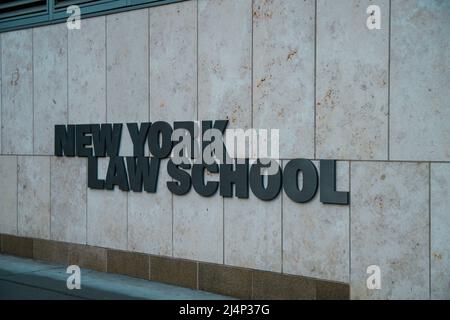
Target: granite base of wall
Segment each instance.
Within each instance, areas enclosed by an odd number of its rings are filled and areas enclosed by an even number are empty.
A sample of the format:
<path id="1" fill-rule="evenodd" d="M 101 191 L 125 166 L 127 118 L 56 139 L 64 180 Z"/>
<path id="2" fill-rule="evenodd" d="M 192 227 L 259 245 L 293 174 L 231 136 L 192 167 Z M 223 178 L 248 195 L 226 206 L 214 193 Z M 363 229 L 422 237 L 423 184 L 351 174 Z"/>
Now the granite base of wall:
<path id="1" fill-rule="evenodd" d="M 350 288 L 348 284 L 290 275 L 195 261 L 172 258 L 77 244 L 0 234 L 0 253 L 67 265 L 77 265 L 83 268 L 125 275 L 140 278 L 226 295 L 242 299 L 294 299 L 321 300 L 325 299 L 346 300 L 350 298 Z"/>

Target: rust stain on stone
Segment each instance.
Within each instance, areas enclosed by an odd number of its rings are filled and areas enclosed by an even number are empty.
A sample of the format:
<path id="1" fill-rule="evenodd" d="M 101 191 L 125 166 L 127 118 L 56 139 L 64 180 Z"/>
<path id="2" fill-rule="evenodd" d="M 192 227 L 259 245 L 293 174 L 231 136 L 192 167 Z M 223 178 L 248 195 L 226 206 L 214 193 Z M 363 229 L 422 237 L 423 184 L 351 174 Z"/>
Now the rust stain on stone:
<path id="1" fill-rule="evenodd" d="M 290 52 L 289 53 L 287 56 L 287 59 L 288 61 L 292 59 L 298 52 L 298 50 L 296 49 L 294 50 L 293 50 Z"/>
<path id="2" fill-rule="evenodd" d="M 265 17 L 269 19 L 272 18 L 273 14 L 272 12 L 266 12 L 264 15 Z"/>
<path id="3" fill-rule="evenodd" d="M 334 90 L 330 88 L 326 91 L 325 95 L 322 100 L 324 102 L 330 104 L 331 107 L 333 107 L 335 103 L 333 98 L 337 98 L 336 97 Z"/>
<path id="4" fill-rule="evenodd" d="M 253 16 L 255 19 L 264 18 L 271 19 L 273 15 L 273 12 L 269 10 L 266 10 L 265 12 L 264 7 L 263 9 L 259 4 L 255 10 L 253 10 Z M 263 1 L 263 7 L 265 6 L 267 7 L 273 4 L 273 1 L 271 0 L 267 0 Z"/>
<path id="5" fill-rule="evenodd" d="M 434 259 L 438 260 L 442 260 L 442 254 L 441 254 L 434 252 L 433 251 L 433 255 Z"/>
<path id="6" fill-rule="evenodd" d="M 264 78 L 260 79 L 257 84 L 258 89 L 266 80 L 265 76 Z"/>
<path id="7" fill-rule="evenodd" d="M 20 74 L 19 69 L 14 69 L 16 70 L 12 73 L 11 78 L 11 85 L 13 86 L 17 86 L 18 84 L 18 82 L 20 78 Z"/>
<path id="8" fill-rule="evenodd" d="M 382 196 L 376 196 L 374 199 L 374 201 L 380 210 L 383 210 L 384 206 L 384 200 Z"/>
<path id="9" fill-rule="evenodd" d="M 213 64 L 211 67 L 212 71 L 217 74 L 218 73 L 220 72 L 220 68 L 221 69 L 219 64 Z"/>
<path id="10" fill-rule="evenodd" d="M 238 114 L 239 114 L 241 110 L 241 106 L 240 105 L 236 105 L 233 109 L 231 117 L 231 121 L 232 123 L 236 123 L 236 122 L 238 118 Z"/>
<path id="11" fill-rule="evenodd" d="M 284 118 L 284 109 L 283 108 L 279 108 L 281 109 L 277 112 L 277 116 L 280 118 Z"/>

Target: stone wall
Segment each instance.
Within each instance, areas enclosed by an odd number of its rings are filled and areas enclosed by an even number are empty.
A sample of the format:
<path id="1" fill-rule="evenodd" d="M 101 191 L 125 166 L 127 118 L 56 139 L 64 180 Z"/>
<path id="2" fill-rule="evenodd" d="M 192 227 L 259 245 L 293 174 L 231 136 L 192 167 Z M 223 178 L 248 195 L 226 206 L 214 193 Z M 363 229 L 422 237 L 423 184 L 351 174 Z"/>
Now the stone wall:
<path id="1" fill-rule="evenodd" d="M 450 1 L 422 0 L 352 0 L 346 1 L 324 0 L 194 0 L 81 20 L 81 30 L 69 30 L 62 24 L 1 33 L 1 80 L 0 233 L 102 247 L 349 283 L 353 299 L 450 298 L 450 48 Z M 280 128 L 281 160 L 296 158 L 337 159 L 338 190 L 351 192 L 350 206 L 323 205 L 317 197 L 308 204 L 295 204 L 283 193 L 273 201 L 264 202 L 251 195 L 249 199 L 213 197 L 204 198 L 192 191 L 184 196 L 171 195 L 164 183 L 169 179 L 163 162 L 157 194 L 91 190 L 87 188 L 86 175 L 87 161 L 83 158 L 53 157 L 54 124 L 226 119 L 230 120 L 229 128 Z M 368 265 L 380 265 L 382 284 L 381 290 L 368 290 L 366 285 Z M 381 7 L 381 30 L 368 30 L 366 9 L 372 3 Z M 131 140 L 125 134 L 121 155 L 131 155 Z M 105 175 L 105 167 L 101 165 L 100 176 Z"/>

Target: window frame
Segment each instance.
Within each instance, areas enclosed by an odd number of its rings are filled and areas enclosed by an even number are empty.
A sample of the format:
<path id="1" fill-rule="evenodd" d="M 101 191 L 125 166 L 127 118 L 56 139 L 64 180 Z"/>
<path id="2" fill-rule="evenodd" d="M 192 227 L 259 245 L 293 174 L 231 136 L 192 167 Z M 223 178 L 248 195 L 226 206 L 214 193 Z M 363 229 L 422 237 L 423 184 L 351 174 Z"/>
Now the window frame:
<path id="1" fill-rule="evenodd" d="M 56 0 L 47 0 L 47 11 L 38 13 L 30 11 L 30 13 L 25 13 L 19 16 L 0 19 L 0 33 L 16 30 L 65 22 L 70 15 L 66 12 L 67 6 L 56 8 L 55 7 Z M 104 15 L 138 9 L 185 1 L 187 0 L 99 0 L 93 3 L 79 4 L 82 19 L 91 17 Z M 68 5 L 74 4 L 73 3 L 69 3 Z M 71 2 L 77 2 L 75 0 Z"/>

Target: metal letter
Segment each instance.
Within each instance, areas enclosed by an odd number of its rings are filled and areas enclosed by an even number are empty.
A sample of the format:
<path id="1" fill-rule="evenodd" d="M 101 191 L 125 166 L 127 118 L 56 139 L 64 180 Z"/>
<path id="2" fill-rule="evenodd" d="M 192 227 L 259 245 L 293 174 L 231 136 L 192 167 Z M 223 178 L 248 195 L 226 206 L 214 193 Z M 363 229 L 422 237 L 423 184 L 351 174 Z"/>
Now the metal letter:
<path id="1" fill-rule="evenodd" d="M 263 168 L 267 168 L 271 167 L 272 163 L 266 164 L 262 164 L 259 159 L 257 162 L 251 166 L 250 173 L 250 186 L 255 196 L 262 200 L 268 201 L 273 199 L 277 197 L 281 189 L 282 183 L 282 179 L 281 168 L 275 163 L 278 168 L 276 174 L 267 174 L 268 183 L 267 184 L 267 189 L 264 185 L 264 181 Z"/>
<path id="2" fill-rule="evenodd" d="M 284 169 L 283 176 L 283 186 L 286 193 L 294 202 L 300 203 L 304 203 L 310 201 L 315 195 L 317 191 L 318 183 L 318 176 L 316 168 L 311 160 L 304 159 L 293 159 L 287 163 Z M 298 180 L 298 173 L 302 171 L 303 181 L 303 185 L 301 190 L 299 189 Z"/>
<path id="3" fill-rule="evenodd" d="M 342 192 L 336 191 L 336 160 L 320 160 L 320 202 L 328 204 L 341 204 L 345 205 L 349 204 L 349 192 Z"/>

